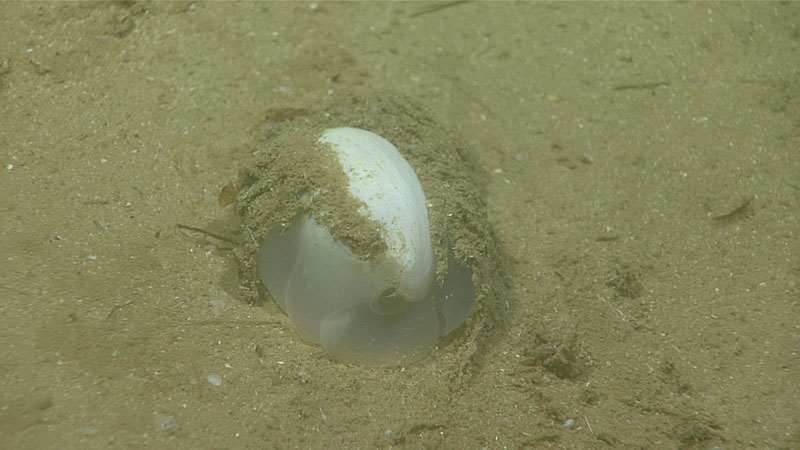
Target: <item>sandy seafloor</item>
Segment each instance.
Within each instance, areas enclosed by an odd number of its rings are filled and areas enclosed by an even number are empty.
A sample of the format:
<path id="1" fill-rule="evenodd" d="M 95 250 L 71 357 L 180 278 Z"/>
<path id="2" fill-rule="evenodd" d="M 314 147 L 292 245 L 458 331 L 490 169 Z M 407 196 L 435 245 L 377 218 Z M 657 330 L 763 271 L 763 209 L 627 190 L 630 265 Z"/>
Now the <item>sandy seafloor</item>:
<path id="1" fill-rule="evenodd" d="M 121 2 L 107 4 L 3 3 L 0 13 L 0 447 L 10 449 L 179 448 L 800 448 L 800 275 L 798 221 L 800 201 L 800 3 L 664 3 L 463 3 L 437 8 L 427 3 L 256 3 L 234 4 Z M 300 341 L 275 302 L 251 304 L 238 297 L 230 243 L 177 227 L 179 223 L 224 233 L 232 206 L 220 207 L 218 197 L 281 108 L 310 108 L 341 92 L 398 91 L 424 106 L 471 145 L 483 170 L 488 216 L 509 263 L 509 293 L 487 308 L 501 319 L 473 346 L 462 345 L 471 323 L 422 362 L 403 368 L 365 368 L 333 363 L 315 346 Z"/>

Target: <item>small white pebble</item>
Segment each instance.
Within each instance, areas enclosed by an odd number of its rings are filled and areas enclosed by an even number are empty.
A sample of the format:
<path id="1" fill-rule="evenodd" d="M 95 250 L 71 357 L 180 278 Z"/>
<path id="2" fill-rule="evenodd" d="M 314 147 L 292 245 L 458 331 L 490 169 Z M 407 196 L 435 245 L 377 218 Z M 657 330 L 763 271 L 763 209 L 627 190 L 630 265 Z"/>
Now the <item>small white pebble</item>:
<path id="1" fill-rule="evenodd" d="M 208 302 L 212 306 L 212 311 L 215 317 L 218 317 L 225 312 L 226 308 L 226 304 L 224 300 L 219 299 L 215 299 Z"/>
<path id="2" fill-rule="evenodd" d="M 575 420 L 573 419 L 568 419 L 564 424 L 563 426 L 567 428 L 571 428 L 574 426 L 575 422 Z"/>
<path id="3" fill-rule="evenodd" d="M 219 375 L 213 374 L 207 377 L 209 383 L 215 386 L 220 386 L 222 383 L 222 379 Z"/>
<path id="4" fill-rule="evenodd" d="M 157 414 L 155 419 L 157 427 L 159 431 L 166 431 L 175 427 L 177 424 L 174 418 L 170 416 L 162 414 Z"/>

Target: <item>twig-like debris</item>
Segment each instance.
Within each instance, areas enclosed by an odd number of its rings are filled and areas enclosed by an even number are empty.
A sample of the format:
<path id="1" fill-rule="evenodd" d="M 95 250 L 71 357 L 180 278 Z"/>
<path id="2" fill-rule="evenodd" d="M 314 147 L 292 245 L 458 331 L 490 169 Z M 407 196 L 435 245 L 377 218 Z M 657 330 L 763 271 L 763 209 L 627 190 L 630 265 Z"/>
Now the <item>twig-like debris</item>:
<path id="1" fill-rule="evenodd" d="M 413 13 L 409 15 L 409 18 L 414 18 L 430 13 L 442 10 L 449 7 L 467 3 L 468 0 L 458 0 L 447 2 L 434 4 L 420 9 Z"/>
<path id="2" fill-rule="evenodd" d="M 668 87 L 670 82 L 664 81 L 658 81 L 654 82 L 647 82 L 618 85 L 611 88 L 616 91 L 625 90 L 631 90 L 652 89 L 660 87 Z"/>
<path id="3" fill-rule="evenodd" d="M 584 414 L 584 418 L 588 428 L 591 433 L 594 434 L 594 433 L 591 426 L 590 422 L 589 422 L 587 417 Z"/>
<path id="4" fill-rule="evenodd" d="M 177 224 L 178 228 L 186 230 L 203 234 L 213 238 L 228 242 L 237 245 L 241 245 L 241 243 L 235 240 L 221 235 L 201 228 L 181 224 Z"/>
<path id="5" fill-rule="evenodd" d="M 750 205 L 754 197 L 749 197 L 744 200 L 742 204 L 730 212 L 712 217 L 711 220 L 723 223 L 729 223 L 734 221 L 740 218 L 745 216 Z"/>

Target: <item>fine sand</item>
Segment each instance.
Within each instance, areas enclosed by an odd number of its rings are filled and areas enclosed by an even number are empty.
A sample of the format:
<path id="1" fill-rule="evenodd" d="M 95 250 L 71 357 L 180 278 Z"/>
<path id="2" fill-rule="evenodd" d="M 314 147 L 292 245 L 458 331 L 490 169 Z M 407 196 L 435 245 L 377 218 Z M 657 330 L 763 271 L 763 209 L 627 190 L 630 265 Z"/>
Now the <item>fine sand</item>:
<path id="1" fill-rule="evenodd" d="M 0 15 L 0 449 L 177 448 L 800 448 L 800 241 L 800 4 L 796 3 L 373 3 L 3 3 Z M 246 162 L 284 122 L 346 106 L 345 97 L 371 98 L 376 92 L 403 95 L 456 137 L 477 168 L 468 176 L 480 197 L 470 214 L 485 215 L 484 235 L 496 245 L 478 264 L 492 269 L 474 316 L 426 358 L 407 367 L 369 368 L 331 362 L 318 346 L 301 341 L 281 308 L 241 277 L 242 234 L 236 233 L 236 180 Z"/>

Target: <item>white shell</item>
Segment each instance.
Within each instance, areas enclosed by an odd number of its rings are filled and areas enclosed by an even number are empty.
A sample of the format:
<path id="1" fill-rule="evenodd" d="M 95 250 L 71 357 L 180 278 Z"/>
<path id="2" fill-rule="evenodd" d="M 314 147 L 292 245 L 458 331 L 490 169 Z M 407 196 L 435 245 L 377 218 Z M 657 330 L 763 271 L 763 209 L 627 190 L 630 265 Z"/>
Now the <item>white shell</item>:
<path id="1" fill-rule="evenodd" d="M 351 195 L 365 203 L 367 211 L 358 211 L 384 225 L 383 236 L 388 249 L 386 257 L 390 267 L 384 268 L 389 279 L 400 276 L 400 296 L 412 302 L 420 301 L 427 294 L 435 274 L 425 197 L 421 186 L 412 168 L 392 144 L 380 136 L 365 130 L 353 128 L 338 128 L 325 131 L 319 141 L 330 145 L 337 154 L 340 163 L 350 182 L 349 189 Z"/>
<path id="2" fill-rule="evenodd" d="M 470 269 L 450 261 L 450 270 L 443 286 L 437 286 L 425 196 L 413 169 L 391 143 L 376 134 L 356 128 L 327 129 L 319 139 L 334 151 L 349 181 L 349 194 L 366 204 L 358 212 L 382 225 L 381 234 L 388 248 L 378 264 L 360 259 L 343 243 L 334 239 L 328 229 L 308 213 L 299 214 L 285 234 L 273 228 L 259 248 L 257 258 L 260 278 L 289 317 L 300 336 L 307 341 L 321 343 L 327 354 L 336 360 L 373 365 L 402 364 L 422 358 L 441 336 L 462 325 L 475 302 Z"/>

